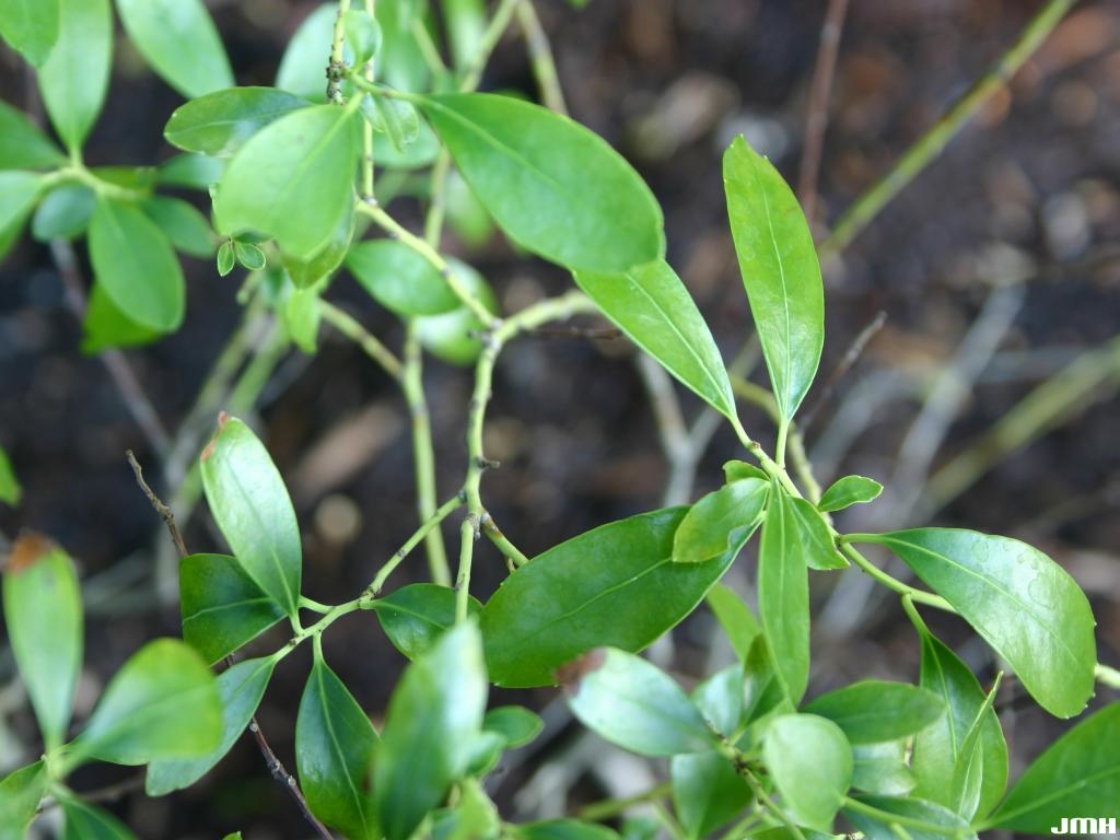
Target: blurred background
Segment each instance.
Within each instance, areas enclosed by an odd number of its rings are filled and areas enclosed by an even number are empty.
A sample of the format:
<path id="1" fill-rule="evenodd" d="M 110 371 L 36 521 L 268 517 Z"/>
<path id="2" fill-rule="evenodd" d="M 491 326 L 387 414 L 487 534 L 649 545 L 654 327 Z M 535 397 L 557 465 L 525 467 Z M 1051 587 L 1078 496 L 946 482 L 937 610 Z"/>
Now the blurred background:
<path id="1" fill-rule="evenodd" d="M 1089 593 L 1097 616 L 1101 661 L 1115 666 L 1120 638 L 1120 448 L 1117 444 L 1120 304 L 1120 8 L 1113 2 L 1082 2 L 934 162 L 843 250 L 825 259 L 827 340 L 804 440 L 823 484 L 850 472 L 874 477 L 888 486 L 880 502 L 842 515 L 837 525 L 849 531 L 925 524 L 958 525 L 1030 540 L 1064 565 Z M 645 176 L 664 207 L 671 261 L 707 316 L 727 360 L 750 354 L 750 321 L 726 220 L 720 168 L 722 150 L 740 132 L 797 185 L 812 82 L 827 6 L 825 0 L 592 0 L 581 10 L 558 0 L 537 3 L 572 116 L 609 139 Z M 25 239 L 0 266 L 0 436 L 25 490 L 19 507 L 0 507 L 0 533 L 9 541 L 24 527 L 52 535 L 79 561 L 87 600 L 87 651 L 78 712 L 86 711 L 109 674 L 149 637 L 178 633 L 178 609 L 166 596 L 167 539 L 123 455 L 131 447 L 163 496 L 159 463 L 101 360 L 80 353 L 81 332 L 48 247 Z M 695 464 L 668 457 L 661 440 L 676 404 L 650 401 L 662 382 L 639 364 L 632 346 L 608 331 L 557 331 L 520 338 L 500 357 L 484 450 L 503 465 L 485 476 L 483 498 L 505 533 L 529 556 L 598 524 L 704 493 L 722 484 L 721 463 L 742 454 L 728 430 L 717 429 Z M 288 482 L 305 535 L 306 595 L 327 603 L 352 598 L 416 526 L 407 409 L 394 383 L 351 342 L 325 328 L 315 357 L 284 348 L 251 416 Z M 1024 0 L 852 0 L 839 46 L 813 214 L 821 236 L 1006 50 L 1041 3 Z M 550 729 L 491 780 L 506 819 L 572 814 L 581 804 L 649 786 L 665 768 L 636 761 L 568 727 L 551 690 L 494 693 L 495 700 L 547 709 Z M 110 805 L 144 838 L 212 838 L 238 829 L 254 840 L 309 837 L 310 832 L 247 738 L 198 787 L 156 801 L 127 792 Z M 857 577 L 816 577 L 813 693 L 862 677 L 916 678 L 918 648 L 904 613 Z M 219 279 L 212 262 L 187 259 L 189 313 L 180 333 L 127 356 L 163 425 L 174 434 L 239 317 L 237 274 Z M 181 98 L 153 76 L 122 36 L 106 110 L 86 149 L 94 165 L 149 165 L 172 156 L 161 129 Z M 288 39 L 316 2 L 209 2 L 241 84 L 270 84 Z M 325 637 L 327 659 L 377 721 L 404 662 L 367 613 L 340 622 Z M 509 312 L 571 286 L 562 270 L 515 253 L 500 236 L 449 230 L 443 248 L 480 268 Z M 471 373 L 433 360 L 426 369 L 442 499 L 459 487 L 465 465 L 463 430 Z M 701 609 L 652 654 L 688 682 L 728 657 L 710 617 Z M 291 767 L 293 723 L 308 661 L 302 650 L 279 667 L 258 716 L 276 751 Z M 0 659 L 0 771 L 28 760 L 37 748 L 21 688 L 8 656 Z M 1000 701 L 1016 772 L 1063 729 L 1007 684 Z M 538 93 L 517 26 L 496 51 L 481 88 Z M 402 327 L 342 272 L 327 297 L 397 348 Z M 930 615 L 931 624 L 989 684 L 997 665 L 960 622 Z M 36 113 L 33 80 L 14 54 L 1 49 L 0 98 Z M 482 543 L 475 592 L 484 601 L 506 573 L 499 554 Z M 78 774 L 79 790 L 131 783 L 132 771 L 98 767 Z M 192 551 L 219 550 L 203 506 L 184 533 Z M 759 440 L 771 440 L 766 413 L 744 401 L 743 424 Z M 727 581 L 750 597 L 750 548 Z M 406 224 L 419 225 L 422 205 L 406 196 L 392 208 Z M 419 553 L 392 581 L 421 580 L 426 569 Z M 701 412 L 699 403 L 677 388 L 680 411 L 690 424 Z M 854 364 L 848 351 L 869 337 Z M 759 364 L 748 381 L 766 384 Z"/>

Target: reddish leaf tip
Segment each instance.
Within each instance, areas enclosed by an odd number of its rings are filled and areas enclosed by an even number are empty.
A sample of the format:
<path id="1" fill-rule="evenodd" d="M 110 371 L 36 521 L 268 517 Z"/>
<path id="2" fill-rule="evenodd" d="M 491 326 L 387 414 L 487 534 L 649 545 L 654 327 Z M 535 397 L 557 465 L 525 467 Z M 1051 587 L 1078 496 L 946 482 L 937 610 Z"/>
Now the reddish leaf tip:
<path id="1" fill-rule="evenodd" d="M 58 545 L 47 536 L 34 532 L 25 532 L 19 536 L 13 546 L 5 571 L 14 574 L 24 571 L 32 567 L 43 558 L 58 549 Z"/>
<path id="2" fill-rule="evenodd" d="M 603 648 L 596 648 L 571 661 L 560 666 L 554 672 L 555 679 L 569 695 L 574 695 L 578 692 L 582 679 L 587 675 L 601 668 L 605 662 L 606 652 Z"/>

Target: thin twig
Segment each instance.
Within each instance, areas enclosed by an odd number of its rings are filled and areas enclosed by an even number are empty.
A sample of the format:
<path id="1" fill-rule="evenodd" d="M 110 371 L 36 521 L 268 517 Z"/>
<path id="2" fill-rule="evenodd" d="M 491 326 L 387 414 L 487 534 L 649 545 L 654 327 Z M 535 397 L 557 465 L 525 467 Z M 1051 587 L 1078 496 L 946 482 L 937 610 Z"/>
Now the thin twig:
<path id="1" fill-rule="evenodd" d="M 127 460 L 133 471 L 136 481 L 157 513 L 163 520 L 171 538 L 181 558 L 188 555 L 188 550 L 176 523 L 173 511 L 163 503 L 146 482 L 143 476 L 142 468 L 131 449 L 126 451 Z"/>
<path id="2" fill-rule="evenodd" d="M 824 383 L 812 404 L 802 411 L 799 422 L 803 437 L 807 433 L 821 408 L 829 402 L 839 382 L 851 369 L 861 356 L 870 342 L 884 326 L 887 318 L 885 311 L 879 311 L 868 325 L 862 329 Z"/>
<path id="3" fill-rule="evenodd" d="M 568 112 L 559 80 L 555 61 L 549 41 L 538 16 L 532 0 L 522 0 L 518 7 L 519 22 L 524 33 L 531 64 L 544 104 L 551 110 L 566 116 Z"/>
<path id="4" fill-rule="evenodd" d="M 329 323 L 338 331 L 358 344 L 361 349 L 394 379 L 400 380 L 402 376 L 402 366 L 400 360 L 378 339 L 374 336 L 359 322 L 342 309 L 324 300 L 320 300 L 320 308 L 323 319 Z"/>
<path id="5" fill-rule="evenodd" d="M 673 506 L 688 503 L 692 492 L 696 458 L 687 426 L 670 376 L 661 365 L 644 353 L 639 353 L 636 362 L 654 413 L 662 449 L 668 462 L 669 472 L 662 500 L 662 506 Z"/>

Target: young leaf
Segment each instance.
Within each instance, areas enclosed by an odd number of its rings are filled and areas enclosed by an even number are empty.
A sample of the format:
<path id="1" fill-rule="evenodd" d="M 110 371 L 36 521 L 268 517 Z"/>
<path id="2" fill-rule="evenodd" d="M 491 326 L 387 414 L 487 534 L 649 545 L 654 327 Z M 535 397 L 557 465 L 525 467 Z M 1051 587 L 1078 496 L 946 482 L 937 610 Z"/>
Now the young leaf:
<path id="1" fill-rule="evenodd" d="M 380 48 L 382 37 L 380 26 L 375 18 L 363 9 L 350 9 L 345 14 L 342 21 L 345 41 L 352 54 L 352 62 L 355 66 L 364 64 L 374 58 Z"/>
<path id="2" fill-rule="evenodd" d="M 699 684 L 692 693 L 692 701 L 716 731 L 729 737 L 734 734 L 739 726 L 742 716 L 744 696 L 744 671 L 741 663 L 736 663 L 717 672 Z"/>
<path id="3" fill-rule="evenodd" d="M 746 660 L 753 641 L 761 632 L 761 627 L 751 610 L 735 592 L 724 584 L 718 583 L 707 593 L 706 601 L 734 648 L 741 662 Z"/>
<path id="4" fill-rule="evenodd" d="M 418 583 L 405 586 L 373 602 L 372 607 L 375 611 L 382 628 L 395 647 L 410 660 L 414 660 L 428 650 L 442 634 L 454 624 L 456 593 L 448 587 L 427 583 Z M 476 615 L 482 610 L 479 602 L 471 596 L 468 605 L 468 613 Z"/>
<path id="5" fill-rule="evenodd" d="M 178 640 L 160 639 L 151 642 L 131 657 L 109 683 L 85 729 L 67 757 L 73 766 L 91 758 L 127 765 L 145 764 L 155 759 L 204 755 L 218 746 L 222 731 L 222 708 L 214 676 L 195 651 Z"/>
<path id="6" fill-rule="evenodd" d="M 1116 760 L 1120 749 L 1120 703 L 1113 703 L 1082 721 L 1053 744 L 1029 767 L 994 814 L 985 823 L 984 827 L 1000 827 L 1024 833 L 1049 835 L 1051 828 L 1059 826 L 1063 817 L 1105 815 L 1113 813 L 1120 796 L 1120 763 Z"/>
<path id="7" fill-rule="evenodd" d="M 181 149 L 218 158 L 231 158 L 249 139 L 263 128 L 290 113 L 307 107 L 311 104 L 308 100 L 284 91 L 265 87 L 238 87 L 213 92 L 187 102 L 172 113 L 164 129 L 164 135 L 168 142 Z"/>
<path id="8" fill-rule="evenodd" d="M 675 562 L 703 562 L 731 550 L 737 553 L 750 538 L 761 521 L 770 489 L 770 484 L 759 479 L 746 479 L 728 485 L 703 497 L 691 507 L 674 536 L 673 558 Z"/>
<path id="9" fill-rule="evenodd" d="M 839 726 L 851 744 L 871 744 L 893 741 L 921 731 L 946 714 L 946 704 L 940 697 L 932 692 L 909 684 L 872 680 L 865 680 L 819 696 L 804 707 L 804 711 L 831 720 Z"/>
<path id="10" fill-rule="evenodd" d="M 36 0 L 32 3 L 25 0 L 0 0 L 0 37 L 34 66 L 41 66 L 47 59 L 58 37 L 59 23 L 59 0 Z"/>
<path id="11" fill-rule="evenodd" d="M 40 195 L 42 188 L 42 176 L 31 172 L 15 171 L 0 171 L 0 260 L 4 257 L 17 238 L 27 217 L 31 212 Z"/>
<path id="12" fill-rule="evenodd" d="M 201 470 L 206 496 L 215 519 L 240 565 L 257 586 L 294 620 L 298 615 L 302 568 L 302 549 L 299 531 L 291 501 L 282 479 L 265 447 L 248 426 L 237 418 L 228 418 L 222 423 L 201 457 Z"/>
<path id="13" fill-rule="evenodd" d="M 352 206 L 348 206 L 347 210 L 326 245 L 306 261 L 298 260 L 284 255 L 283 264 L 296 289 L 309 289 L 326 280 L 342 263 L 350 248 L 356 228 L 356 217 Z"/>
<path id="14" fill-rule="evenodd" d="M 216 267 L 220 276 L 224 277 L 231 273 L 236 264 L 236 255 L 234 242 L 227 239 L 221 243 L 218 249 L 216 257 Z"/>
<path id="15" fill-rule="evenodd" d="M 216 191 L 215 210 L 225 235 L 250 230 L 273 237 L 284 251 L 298 259 L 308 259 L 328 243 L 353 200 L 353 182 L 358 152 L 355 115 L 347 109 L 327 105 L 309 107 L 287 114 L 253 135 L 232 159 Z"/>
<path id="16" fill-rule="evenodd" d="M 49 191 L 37 208 L 31 222 L 31 232 L 33 237 L 40 242 L 48 242 L 52 239 L 64 239 L 71 240 L 82 234 L 86 229 L 96 204 L 96 194 L 88 186 L 80 184 L 63 184 Z"/>
<path id="17" fill-rule="evenodd" d="M 154 71 L 185 98 L 192 99 L 214 91 L 232 87 L 235 83 L 229 61 L 214 23 L 201 0 L 116 0 L 118 12 L 130 39 Z"/>
<path id="18" fill-rule="evenodd" d="M 218 554 L 195 554 L 182 559 L 179 568 L 183 639 L 199 652 L 208 663 L 213 664 L 236 650 L 284 617 L 284 611 L 244 571 L 236 558 Z"/>
<path id="19" fill-rule="evenodd" d="M 16 539 L 3 575 L 3 599 L 5 619 L 12 651 L 49 751 L 63 742 L 71 716 L 76 685 L 81 666 L 83 643 L 83 612 L 77 577 L 69 556 L 50 540 L 40 535 L 29 533 Z"/>
<path id="20" fill-rule="evenodd" d="M 361 242 L 351 249 L 345 260 L 346 267 L 365 290 L 376 300 L 388 309 L 402 316 L 433 315 L 449 312 L 460 307 L 461 303 L 431 263 L 400 242 L 384 239 Z"/>
<path id="21" fill-rule="evenodd" d="M 514 748 L 522 746 L 532 741 L 544 729 L 544 722 L 539 715 L 521 706 L 508 705 L 487 710 L 482 723 L 484 732 L 494 732 L 503 738 L 507 747 Z"/>
<path id="22" fill-rule="evenodd" d="M 28 825 L 37 814 L 39 804 L 46 793 L 49 781 L 44 762 L 40 760 L 11 772 L 0 783 L 0 840 L 26 840 Z"/>
<path id="23" fill-rule="evenodd" d="M 607 740 L 635 753 L 650 756 L 667 756 L 711 750 L 719 743 L 698 708 L 670 677 L 650 663 L 637 656 L 615 648 L 592 650 L 559 670 L 572 713 L 585 725 Z"/>
<path id="24" fill-rule="evenodd" d="M 915 798 L 905 798 L 861 795 L 857 800 L 882 812 L 882 816 L 873 816 L 851 807 L 845 808 L 844 815 L 870 840 L 896 840 L 898 835 L 891 817 L 896 815 L 927 824 L 929 828 L 925 829 L 908 824 L 905 830 L 911 840 L 945 840 L 946 836 L 957 840 L 976 840 L 977 836 L 966 821 L 951 811 L 938 804 Z"/>
<path id="25" fill-rule="evenodd" d="M 738 775 L 727 758 L 715 751 L 703 753 L 673 756 L 670 766 L 673 805 L 676 815 L 688 838 L 706 837 L 727 823 L 749 805 L 753 798 L 751 791 L 745 780 Z"/>
<path id="26" fill-rule="evenodd" d="M 165 196 L 153 196 L 141 202 L 141 208 L 148 217 L 157 224 L 177 250 L 194 257 L 205 258 L 211 257 L 215 250 L 214 235 L 206 218 L 192 205 L 181 199 Z"/>
<path id="27" fill-rule="evenodd" d="M 402 154 L 420 138 L 420 120 L 414 105 L 401 100 L 380 98 L 370 101 L 370 107 L 363 107 L 362 111 L 374 130 L 385 134 L 398 154 Z"/>
<path id="28" fill-rule="evenodd" d="M 277 88 L 297 95 L 307 100 L 322 103 L 326 101 L 326 82 L 324 74 L 327 47 L 331 44 L 338 7 L 337 3 L 322 3 L 304 19 L 291 38 L 281 60 L 276 81 Z"/>
<path id="29" fill-rule="evenodd" d="M 1082 711 L 1093 692 L 1096 652 L 1093 630 L 1095 624 L 1088 600 L 1075 581 L 1046 555 L 1021 541 L 959 529 L 924 528 L 877 535 L 860 535 L 859 540 L 883 544 L 901 558 L 929 586 L 946 599 L 1013 668 L 1026 688 L 1045 710 L 1059 717 L 1071 717 Z"/>
<path id="30" fill-rule="evenodd" d="M 787 495 L 786 501 L 790 507 L 797 534 L 808 568 L 820 571 L 842 569 L 850 566 L 849 561 L 839 553 L 831 533 L 815 507 L 805 499 Z M 778 492 L 786 493 L 780 487 Z"/>
<path id="31" fill-rule="evenodd" d="M 258 271 L 264 269 L 267 263 L 264 251 L 254 243 L 234 240 L 232 244 L 236 261 L 249 271 Z"/>
<path id="32" fill-rule="evenodd" d="M 549 549 L 507 578 L 483 609 L 481 623 L 491 681 L 500 686 L 523 687 L 554 684 L 553 670 L 595 647 L 610 646 L 633 652 L 640 651 L 689 614 L 734 560 L 731 552 L 707 564 L 672 563 L 672 538 L 688 508 L 673 508 L 643 514 L 602 526 Z"/>
<path id="33" fill-rule="evenodd" d="M 157 759 L 149 764 L 145 784 L 146 795 L 154 797 L 191 786 L 200 779 L 226 755 L 240 736 L 244 734 L 260 702 L 276 664 L 274 660 L 262 658 L 242 661 L 225 670 L 216 679 L 222 710 L 221 740 L 216 748 L 204 756 L 192 759 Z"/>
<path id="34" fill-rule="evenodd" d="M 726 485 L 747 478 L 758 478 L 769 482 L 770 478 L 765 471 L 754 465 L 737 460 L 731 460 L 724 463 L 722 467 Z"/>
<path id="35" fill-rule="evenodd" d="M 369 719 L 344 684 L 317 654 L 300 703 L 296 728 L 296 759 L 301 787 L 312 812 L 324 822 L 356 840 L 375 840 L 380 837 L 373 811 L 373 800 L 366 790 L 366 778 L 377 742 L 377 735 Z"/>
<path id="36" fill-rule="evenodd" d="M 413 319 L 414 332 L 420 344 L 433 355 L 451 364 L 463 366 L 474 364 L 481 352 L 482 347 L 479 336 L 484 326 L 473 312 L 463 305 L 452 311 L 437 315 L 418 316 Z M 451 270 L 472 295 L 491 313 L 498 313 L 498 305 L 493 293 L 485 279 L 473 267 L 452 258 L 448 262 Z"/>
<path id="37" fill-rule="evenodd" d="M 436 644 L 407 668 L 391 698 L 374 767 L 374 795 L 380 826 L 386 840 L 407 840 L 427 814 L 444 800 L 452 782 L 462 775 L 471 757 L 471 742 L 480 732 L 488 691 L 478 627 L 471 620 L 442 635 Z"/>
<path id="38" fill-rule="evenodd" d="M 65 819 L 65 826 L 60 840 L 137 840 L 135 835 L 112 815 L 103 809 L 84 802 L 74 796 L 65 796 L 59 800 Z"/>
<path id="39" fill-rule="evenodd" d="M 807 392 L 816 373 L 823 345 L 824 327 L 823 283 L 812 235 L 794 194 L 771 163 L 753 151 L 740 135 L 728 147 L 723 160 L 723 173 L 730 223 L 741 272 L 769 373 L 775 397 L 784 425 L 790 421 Z"/>
<path id="40" fill-rule="evenodd" d="M 799 522 L 789 496 L 779 488 L 775 487 L 767 517 L 762 529 L 758 567 L 758 597 L 761 622 L 778 678 L 785 694 L 791 704 L 796 707 L 807 688 L 809 669 L 809 597 L 806 558 L 799 531 Z"/>
<path id="41" fill-rule="evenodd" d="M 721 355 L 702 316 L 678 276 L 664 260 L 660 259 L 615 273 L 602 273 L 586 270 L 573 273 L 576 283 L 612 322 L 684 384 L 726 417 L 735 418 L 734 396 Z"/>
<path id="42" fill-rule="evenodd" d="M 841 478 L 835 482 L 825 491 L 816 508 L 823 512 L 832 512 L 842 510 L 852 505 L 871 502 L 881 494 L 883 487 L 880 483 L 872 479 L 857 475 L 850 475 Z"/>
<path id="43" fill-rule="evenodd" d="M 525 249 L 573 270 L 615 273 L 662 258 L 665 248 L 662 213 L 648 187 L 627 162 L 602 139 L 585 128 L 542 107 L 503 96 L 484 94 L 444 94 L 425 97 L 417 102 L 446 145 L 463 177 L 506 234 Z"/>
<path id="44" fill-rule="evenodd" d="M 833 819 L 840 808 L 851 784 L 853 765 L 851 748 L 842 730 L 830 720 L 809 714 L 793 714 L 774 718 L 765 729 L 762 754 L 764 761 L 782 798 L 782 805 L 800 824 L 825 832 L 831 832 Z"/>
<path id="45" fill-rule="evenodd" d="M 0 170 L 50 168 L 65 163 L 66 158 L 43 133 L 31 124 L 23 113 L 5 102 L 0 101 Z"/>
<path id="46" fill-rule="evenodd" d="M 185 306 L 185 283 L 180 265 L 166 236 L 136 205 L 112 199 L 100 199 L 90 220 L 89 235 L 90 256 L 96 280 L 116 306 L 136 323 L 161 332 L 174 331 L 182 323 Z"/>
<path id="47" fill-rule="evenodd" d="M 83 323 L 83 338 L 80 351 L 88 355 L 96 354 L 109 347 L 125 347 L 145 345 L 159 339 L 163 333 L 136 322 L 120 310 L 100 285 L 95 283 L 90 294 L 89 303 Z"/>
<path id="48" fill-rule="evenodd" d="M 417 131 L 415 139 L 400 149 L 389 134 L 381 132 L 374 134 L 374 158 L 378 166 L 395 170 L 412 170 L 432 165 L 438 157 L 442 147 L 439 139 L 426 121 L 420 120 L 416 127 Z M 376 104 L 372 108 L 378 121 L 385 122 Z M 363 108 L 362 113 L 368 120 L 371 112 L 370 108 Z M 379 7 L 379 11 L 390 6 L 387 4 Z"/>
<path id="49" fill-rule="evenodd" d="M 40 69 L 39 82 L 46 110 L 59 136 L 71 151 L 80 149 L 101 112 L 107 92 L 112 54 L 113 26 L 109 0 L 59 0 L 60 24 L 58 41 L 49 58 Z"/>
<path id="50" fill-rule="evenodd" d="M 853 745 L 853 770 L 852 787 L 873 794 L 887 796 L 905 796 L 915 789 L 917 781 L 907 762 L 906 740 L 873 744 Z"/>
<path id="51" fill-rule="evenodd" d="M 4 449 L 0 446 L 0 502 L 13 506 L 18 505 L 22 495 L 22 487 L 12 467 L 9 457 Z"/>

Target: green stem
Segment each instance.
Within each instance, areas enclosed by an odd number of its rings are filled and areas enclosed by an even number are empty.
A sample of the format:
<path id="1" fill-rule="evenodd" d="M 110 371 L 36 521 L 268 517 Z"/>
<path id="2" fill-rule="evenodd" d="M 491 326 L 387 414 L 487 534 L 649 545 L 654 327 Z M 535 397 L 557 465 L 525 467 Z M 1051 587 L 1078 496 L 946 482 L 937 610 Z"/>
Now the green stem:
<path id="1" fill-rule="evenodd" d="M 473 559 L 473 544 L 479 535 L 477 516 L 473 513 L 467 515 L 461 524 L 460 533 L 460 562 L 455 585 L 456 599 L 455 622 L 460 623 L 466 620 L 468 616 L 469 600 L 469 592 Z"/>
<path id="2" fill-rule="evenodd" d="M 478 51 L 465 73 L 459 86 L 459 92 L 470 92 L 476 90 L 481 79 L 487 62 L 510 23 L 514 14 L 522 0 L 502 0 L 482 36 L 479 43 Z"/>
<path id="3" fill-rule="evenodd" d="M 1103 685 L 1115 690 L 1120 690 L 1120 670 L 1098 663 L 1095 669 L 1095 677 L 1097 681 Z"/>
<path id="4" fill-rule="evenodd" d="M 450 155 L 446 148 L 442 148 L 432 170 L 430 180 L 428 213 L 425 219 L 424 232 L 424 239 L 433 248 L 438 248 L 441 237 L 444 218 L 446 211 L 446 182 L 449 172 L 451 161 Z"/>
<path id="5" fill-rule="evenodd" d="M 962 830 L 935 824 L 916 818 L 888 812 L 846 796 L 842 807 L 860 813 L 882 822 L 946 836 L 958 836 L 962 835 Z"/>
<path id="6" fill-rule="evenodd" d="M 372 201 L 374 197 L 374 141 L 372 124 L 368 120 L 362 119 L 362 130 L 363 152 L 361 171 L 362 175 L 362 189 L 359 197 L 366 201 Z M 372 84 L 374 80 L 374 62 L 371 60 L 366 62 L 363 71 L 365 79 Z M 364 0 L 365 10 L 369 17 L 375 19 L 375 0 Z"/>
<path id="7" fill-rule="evenodd" d="M 401 362 L 383 343 L 370 333 L 355 319 L 343 310 L 335 306 L 324 299 L 320 299 L 320 310 L 323 319 L 341 333 L 359 345 L 361 349 L 394 379 L 402 380 L 404 373 Z"/>
<path id="8" fill-rule="evenodd" d="M 568 113 L 550 44 L 541 23 L 532 0 L 523 0 L 517 10 L 520 25 L 525 35 L 530 61 L 544 104 L 553 111 L 564 115 Z"/>
<path id="9" fill-rule="evenodd" d="M 577 814 L 577 819 L 593 822 L 597 822 L 618 816 L 632 806 L 664 798 L 670 795 L 672 791 L 672 783 L 667 781 L 659 784 L 645 791 L 626 798 L 601 800 L 582 807 Z"/>
<path id="10" fill-rule="evenodd" d="M 864 541 L 877 542 L 872 534 L 853 534 L 849 535 L 838 535 L 840 552 L 875 580 L 890 590 L 909 598 L 913 601 L 956 614 L 956 609 L 942 597 L 908 586 L 877 567 L 864 557 L 851 543 Z"/>
<path id="11" fill-rule="evenodd" d="M 410 31 L 419 50 L 433 76 L 439 79 L 447 75 L 450 71 L 443 60 L 438 47 L 433 40 L 432 36 L 420 15 L 416 15 L 412 20 L 410 27 Z"/>
<path id="12" fill-rule="evenodd" d="M 337 104 L 343 104 L 344 100 L 339 81 L 345 70 L 343 50 L 344 46 L 344 17 L 350 8 L 351 0 L 339 0 L 339 6 L 333 30 L 332 42 L 327 71 L 328 84 L 327 89 L 327 101 Z"/>
<path id="13" fill-rule="evenodd" d="M 1057 25 L 1077 0 L 1050 0 L 1025 27 L 1015 44 L 1002 56 L 993 69 L 954 105 L 915 145 L 911 147 L 891 170 L 858 199 L 852 207 L 843 215 L 819 250 L 822 257 L 842 251 L 878 214 L 905 187 L 936 157 L 988 99 L 1008 82 Z"/>
<path id="14" fill-rule="evenodd" d="M 454 511 L 463 505 L 466 500 L 464 495 L 460 493 L 443 503 L 427 521 L 423 523 L 392 557 L 384 564 L 359 600 L 364 605 L 379 595 L 387 579 L 408 555 L 426 536 L 431 530 L 435 528 Z"/>

